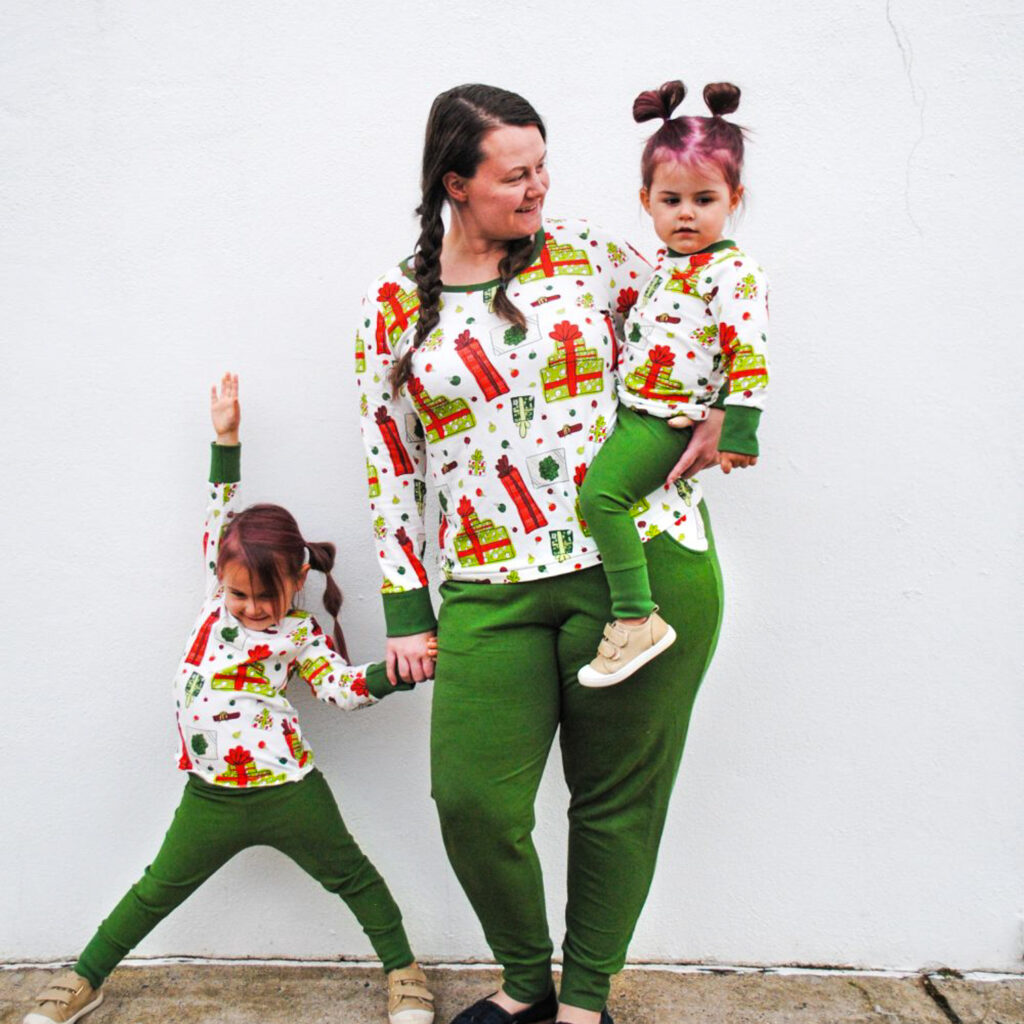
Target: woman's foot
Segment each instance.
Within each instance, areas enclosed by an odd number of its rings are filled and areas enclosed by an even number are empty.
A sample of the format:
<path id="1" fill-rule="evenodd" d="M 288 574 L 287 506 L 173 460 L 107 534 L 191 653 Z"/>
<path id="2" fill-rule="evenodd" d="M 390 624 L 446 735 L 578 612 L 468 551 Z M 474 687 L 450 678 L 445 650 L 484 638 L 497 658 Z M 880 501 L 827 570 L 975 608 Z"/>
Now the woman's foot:
<path id="1" fill-rule="evenodd" d="M 389 1024 L 434 1024 L 434 997 L 427 985 L 426 975 L 415 961 L 408 966 L 388 972 L 388 1014 Z"/>
<path id="2" fill-rule="evenodd" d="M 103 999 L 102 989 L 94 989 L 87 980 L 70 969 L 53 977 L 48 985 L 38 996 L 34 1008 L 23 1019 L 23 1024 L 72 1024 L 99 1005 Z"/>
<path id="3" fill-rule="evenodd" d="M 554 1024 L 558 1004 L 553 988 L 544 998 L 532 1004 L 528 1004 L 516 1001 L 501 990 L 464 1009 L 452 1020 L 451 1024 Z"/>
<path id="4" fill-rule="evenodd" d="M 587 687 L 604 687 L 616 684 L 626 679 L 672 644 L 676 638 L 675 630 L 663 620 L 655 609 L 645 620 L 617 620 L 605 626 L 603 638 L 600 642 L 597 655 L 593 661 L 579 670 L 578 677 L 580 684 Z M 631 622 L 639 622 L 639 625 L 627 625 Z"/>

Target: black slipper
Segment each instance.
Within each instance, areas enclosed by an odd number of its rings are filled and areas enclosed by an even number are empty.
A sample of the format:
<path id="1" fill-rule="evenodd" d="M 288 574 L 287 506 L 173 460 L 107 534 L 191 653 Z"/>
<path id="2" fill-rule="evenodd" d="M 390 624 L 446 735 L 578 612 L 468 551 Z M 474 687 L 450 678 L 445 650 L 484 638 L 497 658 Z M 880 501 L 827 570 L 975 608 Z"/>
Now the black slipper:
<path id="1" fill-rule="evenodd" d="M 450 1024 L 553 1024 L 557 1013 L 558 1003 L 554 988 L 546 996 L 518 1013 L 510 1013 L 488 998 L 483 999 L 464 1009 L 452 1020 Z"/>

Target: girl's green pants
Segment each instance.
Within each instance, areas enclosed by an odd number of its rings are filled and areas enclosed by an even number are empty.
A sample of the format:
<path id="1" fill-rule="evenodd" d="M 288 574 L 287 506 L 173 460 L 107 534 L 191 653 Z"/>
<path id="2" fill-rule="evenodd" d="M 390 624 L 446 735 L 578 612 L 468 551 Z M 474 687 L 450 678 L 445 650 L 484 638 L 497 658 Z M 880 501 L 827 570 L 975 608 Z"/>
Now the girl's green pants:
<path id="1" fill-rule="evenodd" d="M 709 551 L 693 553 L 664 533 L 644 545 L 650 581 L 664 617 L 679 633 L 676 643 L 622 684 L 603 689 L 582 688 L 576 671 L 591 659 L 611 610 L 608 588 L 600 566 L 529 582 L 503 585 L 457 582 L 443 583 L 431 735 L 432 785 L 449 859 L 480 921 L 495 957 L 504 969 L 504 991 L 517 1000 L 534 1002 L 550 991 L 552 951 L 541 870 L 532 839 L 535 798 L 551 745 L 558 732 L 564 773 L 570 791 L 567 896 L 561 999 L 568 1004 L 599 1011 L 607 1000 L 611 975 L 619 971 L 652 879 L 659 842 L 697 691 L 715 648 L 721 615 L 721 577 L 708 525 Z"/>
<path id="2" fill-rule="evenodd" d="M 401 914 L 381 876 L 360 849 L 345 826 L 330 788 L 318 769 L 314 769 L 300 781 L 248 791 L 227 790 L 189 775 L 182 798 L 156 858 L 99 927 L 75 966 L 75 971 L 97 988 L 112 970 L 152 929 L 234 855 L 251 846 L 267 845 L 284 853 L 331 892 L 341 897 L 355 915 L 387 971 L 409 965 L 414 959 L 401 922 Z"/>
<path id="3" fill-rule="evenodd" d="M 644 618 L 653 612 L 657 603 L 654 599 L 643 547 L 630 510 L 635 503 L 661 486 L 690 441 L 693 430 L 669 428 L 666 420 L 640 413 L 620 404 L 615 428 L 590 466 L 580 491 L 580 506 L 583 517 L 600 552 L 611 595 L 611 610 L 615 618 Z"/>

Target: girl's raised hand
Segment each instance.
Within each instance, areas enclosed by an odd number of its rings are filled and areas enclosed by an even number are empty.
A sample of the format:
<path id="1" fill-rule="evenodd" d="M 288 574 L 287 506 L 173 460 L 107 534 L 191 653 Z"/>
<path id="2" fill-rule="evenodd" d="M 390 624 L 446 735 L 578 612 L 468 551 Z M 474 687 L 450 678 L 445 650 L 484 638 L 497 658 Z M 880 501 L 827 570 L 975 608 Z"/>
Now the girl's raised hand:
<path id="1" fill-rule="evenodd" d="M 240 417 L 238 375 L 226 372 L 221 379 L 219 393 L 217 385 L 211 387 L 210 407 L 212 424 L 219 444 L 230 445 L 238 444 Z"/>

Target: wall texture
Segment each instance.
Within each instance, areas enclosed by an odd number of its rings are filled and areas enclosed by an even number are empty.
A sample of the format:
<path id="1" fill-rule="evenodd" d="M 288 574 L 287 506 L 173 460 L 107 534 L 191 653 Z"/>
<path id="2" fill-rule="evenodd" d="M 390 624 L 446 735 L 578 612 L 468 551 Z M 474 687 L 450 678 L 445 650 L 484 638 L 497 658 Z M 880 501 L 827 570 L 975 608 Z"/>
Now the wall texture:
<path id="1" fill-rule="evenodd" d="M 719 653 L 699 702 L 654 888 L 631 951 L 635 959 L 1020 969 L 1024 950 L 1021 653 L 1021 448 L 1014 424 L 1024 366 L 1020 341 L 1021 11 L 1011 0 L 852 0 L 844 5 L 683 2 L 642 12 L 627 2 L 223 2 L 8 0 L 0 11 L 0 331 L 3 337 L 4 761 L 0 959 L 70 958 L 153 854 L 179 795 L 169 680 L 200 596 L 199 531 L 209 435 L 205 390 L 225 366 L 243 375 L 247 495 L 293 506 L 309 535 L 342 541 L 348 634 L 360 660 L 382 651 L 382 624 L 356 428 L 351 332 L 365 282 L 413 245 L 419 146 L 430 98 L 457 81 L 488 80 L 525 93 L 549 119 L 554 215 L 586 215 L 654 249 L 654 237 L 635 197 L 643 130 L 628 115 L 636 92 L 680 75 L 693 87 L 692 112 L 706 80 L 733 79 L 745 89 L 738 119 L 751 127 L 747 208 L 734 232 L 772 274 L 776 388 L 763 429 L 766 456 L 754 472 L 705 476 L 727 578 L 728 610 Z M 422 957 L 486 956 L 482 935 L 446 863 L 429 797 L 426 748 L 429 688 L 352 717 L 296 697 L 305 725 L 352 829 L 394 887 Z M 261 849 L 239 858 L 143 944 L 141 954 L 365 956 L 370 949 L 347 912 L 276 855 Z M 552 929 L 561 933 L 566 793 L 554 762 L 539 803 L 538 841 L 548 873 Z"/>

